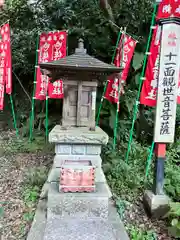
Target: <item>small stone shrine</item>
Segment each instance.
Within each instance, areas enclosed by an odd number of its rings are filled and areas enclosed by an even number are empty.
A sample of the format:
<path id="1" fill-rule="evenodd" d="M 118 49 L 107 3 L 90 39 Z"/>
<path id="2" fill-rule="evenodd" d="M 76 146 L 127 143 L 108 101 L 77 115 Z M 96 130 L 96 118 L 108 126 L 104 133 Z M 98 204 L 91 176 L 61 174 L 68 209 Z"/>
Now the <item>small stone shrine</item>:
<path id="1" fill-rule="evenodd" d="M 121 69 L 98 60 L 88 55 L 84 47 L 83 40 L 79 39 L 79 47 L 75 50 L 75 54 L 66 57 L 57 61 L 40 64 L 41 70 L 52 78 L 52 82 L 58 79 L 63 79 L 64 89 L 63 110 L 61 123 L 55 126 L 49 135 L 49 141 L 55 144 L 55 155 L 53 167 L 48 177 L 49 185 L 47 211 L 47 219 L 44 240 L 64 240 L 79 239 L 102 240 L 129 239 L 122 231 L 122 225 L 110 200 L 111 194 L 102 169 L 101 146 L 108 143 L 108 135 L 100 128 L 95 126 L 96 94 L 97 82 L 112 74 L 119 74 Z"/>

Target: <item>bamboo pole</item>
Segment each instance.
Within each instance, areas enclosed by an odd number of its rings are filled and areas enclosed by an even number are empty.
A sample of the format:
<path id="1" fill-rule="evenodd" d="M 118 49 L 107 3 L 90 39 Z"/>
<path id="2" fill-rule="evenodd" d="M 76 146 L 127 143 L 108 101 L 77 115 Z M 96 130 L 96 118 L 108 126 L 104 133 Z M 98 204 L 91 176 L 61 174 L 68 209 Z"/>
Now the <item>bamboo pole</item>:
<path id="1" fill-rule="evenodd" d="M 45 126 L 45 133 L 46 143 L 48 141 L 48 137 L 49 129 L 48 130 L 49 126 L 48 111 L 48 102 L 49 104 L 48 99 L 49 99 L 48 94 L 48 84 L 49 86 L 48 82 L 48 80 L 46 84 L 47 84 L 46 101 L 45 99 L 46 103 L 45 108 L 46 109 L 46 113 Z"/>
<path id="2" fill-rule="evenodd" d="M 13 101 L 12 94 L 9 95 L 11 106 L 12 114 L 14 127 L 16 131 L 16 136 L 19 137 L 19 132 L 17 126 L 16 118 L 15 114 Z"/>
<path id="3" fill-rule="evenodd" d="M 38 53 L 39 49 L 38 51 L 39 43 L 39 35 L 37 36 L 36 45 L 36 54 L 35 65 L 34 80 L 33 89 L 32 104 L 31 109 L 30 124 L 30 131 L 29 140 L 32 141 L 33 137 L 34 120 L 34 113 L 35 97 L 36 81 L 37 74 L 38 62 Z"/>
<path id="4" fill-rule="evenodd" d="M 100 115 L 103 103 L 105 93 L 107 88 L 108 82 L 108 80 L 106 80 L 106 81 L 103 92 L 100 104 L 98 111 L 98 113 L 96 121 L 96 126 L 98 126 L 100 117 Z M 114 57 L 115 59 L 116 52 L 119 42 L 121 36 L 121 32 L 119 31 L 118 37 L 116 43 L 115 49 L 113 54 L 111 63 L 115 62 L 114 61 Z"/>
<path id="5" fill-rule="evenodd" d="M 131 150 L 131 145 L 133 138 L 133 134 L 134 128 L 136 117 L 138 110 L 139 100 L 142 86 L 144 78 L 144 77 L 146 66 L 147 61 L 148 57 L 148 53 L 150 45 L 153 29 L 153 28 L 155 21 L 156 14 L 157 8 L 157 3 L 155 3 L 154 6 L 154 8 L 152 16 L 150 31 L 146 48 L 146 54 L 145 52 L 143 67 L 142 72 L 140 77 L 138 93 L 137 96 L 135 106 L 134 105 L 133 119 L 131 128 L 130 133 L 129 139 L 127 153 L 126 151 L 125 161 L 128 162 L 129 155 Z"/>
<path id="6" fill-rule="evenodd" d="M 121 79 L 118 79 L 118 99 L 116 111 L 115 125 L 114 132 L 114 137 L 113 146 L 114 150 L 116 148 L 117 138 L 118 121 L 119 109 L 119 104 L 121 92 L 121 83 L 122 85 Z M 122 57 L 120 60 L 120 64 L 122 67 L 123 59 L 124 44 L 124 40 L 126 32 L 126 26 L 125 28 L 122 34 L 123 34 L 122 37 L 122 46 L 121 48 L 122 54 L 121 53 Z"/>

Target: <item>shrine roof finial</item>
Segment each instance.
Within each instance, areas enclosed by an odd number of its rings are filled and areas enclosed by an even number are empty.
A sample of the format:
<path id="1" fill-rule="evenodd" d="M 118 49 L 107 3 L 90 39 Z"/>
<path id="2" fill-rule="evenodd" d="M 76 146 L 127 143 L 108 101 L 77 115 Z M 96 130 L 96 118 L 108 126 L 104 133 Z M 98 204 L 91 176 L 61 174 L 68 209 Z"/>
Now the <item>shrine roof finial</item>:
<path id="1" fill-rule="evenodd" d="M 84 41 L 81 37 L 78 41 L 78 48 L 75 49 L 75 54 L 86 54 L 87 52 L 87 51 L 84 47 Z"/>

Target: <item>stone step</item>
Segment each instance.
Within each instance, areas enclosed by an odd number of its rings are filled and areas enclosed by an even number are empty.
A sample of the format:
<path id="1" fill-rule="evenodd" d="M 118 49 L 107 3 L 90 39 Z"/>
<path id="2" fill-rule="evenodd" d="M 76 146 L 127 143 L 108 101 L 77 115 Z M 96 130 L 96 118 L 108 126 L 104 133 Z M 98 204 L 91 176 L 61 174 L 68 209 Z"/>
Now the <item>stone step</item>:
<path id="1" fill-rule="evenodd" d="M 111 226 L 113 227 L 113 232 L 116 237 L 115 239 L 129 240 L 129 238 L 123 225 L 117 213 L 117 211 L 112 201 L 110 201 L 109 208 L 109 216 L 108 221 L 99 221 L 96 219 L 92 219 L 88 221 L 81 221 L 78 219 L 69 220 L 65 219 L 65 221 L 60 217 L 54 214 L 51 215 L 51 218 L 47 219 L 46 218 L 46 210 L 47 202 L 48 201 L 44 200 L 39 202 L 31 229 L 28 235 L 27 240 L 47 240 L 45 239 L 52 240 L 64 240 L 69 239 L 67 240 L 73 239 L 81 237 L 80 239 L 90 239 L 87 237 L 91 237 L 92 239 L 93 240 L 92 235 L 93 232 L 97 230 L 95 225 L 95 230 L 92 226 L 96 223 L 100 225 L 102 225 L 100 231 L 103 231 L 104 225 L 105 227 L 108 223 L 108 229 L 110 225 Z M 80 226 L 87 226 L 87 222 L 91 226 L 91 230 L 87 229 L 86 234 L 86 236 L 82 238 Z M 63 237 L 64 232 L 62 233 L 63 230 L 62 227 L 60 232 L 58 227 L 64 225 L 66 226 L 64 228 L 68 227 L 69 231 L 68 231 L 70 236 L 69 238 Z M 97 240 L 101 239 L 104 240 L 104 235 L 99 232 L 98 232 L 97 236 L 99 236 L 99 238 L 94 238 Z M 74 223 L 76 223 L 77 229 L 76 233 L 73 232 L 74 228 Z M 77 236 L 76 238 L 77 234 L 79 234 L 78 237 Z M 86 222 L 85 224 L 83 223 Z M 70 233 L 71 230 L 71 235 Z"/>
<path id="2" fill-rule="evenodd" d="M 49 187 L 48 198 L 48 212 L 47 219 L 51 213 L 53 213 L 60 216 L 64 218 L 70 218 L 74 217 L 83 218 L 108 218 L 108 210 L 109 198 L 111 197 L 111 193 L 106 183 L 100 183 L 96 184 L 96 192 L 88 193 L 63 193 L 58 191 L 58 184 L 54 183 L 51 183 Z"/>
<path id="3" fill-rule="evenodd" d="M 103 221 L 93 221 L 95 220 L 89 221 L 61 221 L 58 219 L 50 219 L 52 220 L 47 222 L 46 229 L 44 239 L 45 240 L 61 240 L 59 239 L 66 240 L 117 240 L 116 233 L 113 229 L 112 225 L 107 222 Z"/>
<path id="4" fill-rule="evenodd" d="M 51 218 L 47 219 L 45 234 L 43 240 L 61 240 L 59 239 L 66 240 L 93 240 L 130 240 L 124 226 L 117 213 L 117 211 L 112 202 L 110 200 L 109 205 L 109 214 L 108 219 L 89 219 L 83 220 L 78 218 L 72 219 L 63 219 L 56 215 L 51 215 Z"/>

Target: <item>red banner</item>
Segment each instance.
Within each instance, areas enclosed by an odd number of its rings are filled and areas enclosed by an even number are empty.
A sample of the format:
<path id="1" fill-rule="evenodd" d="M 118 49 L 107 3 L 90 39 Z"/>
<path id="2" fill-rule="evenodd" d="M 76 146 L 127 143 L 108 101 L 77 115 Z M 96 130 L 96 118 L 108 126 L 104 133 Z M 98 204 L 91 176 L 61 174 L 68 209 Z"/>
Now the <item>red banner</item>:
<path id="1" fill-rule="evenodd" d="M 11 94 L 12 92 L 12 65 L 11 54 L 11 50 L 10 33 L 10 28 L 9 24 L 5 24 L 1 29 L 1 32 L 2 40 L 4 43 L 5 50 L 6 54 L 6 70 L 5 76 L 6 92 L 7 94 Z"/>
<path id="2" fill-rule="evenodd" d="M 113 78 L 112 76 L 112 78 L 108 80 L 108 83 L 104 97 L 110 102 L 113 103 L 118 103 L 119 99 L 118 89 L 119 87 L 120 82 L 118 78 Z"/>
<path id="3" fill-rule="evenodd" d="M 162 1 L 159 5 L 157 14 L 156 18 L 159 20 L 160 19 L 165 19 L 173 17 L 180 18 L 180 1 L 178 0 L 162 0 Z"/>
<path id="4" fill-rule="evenodd" d="M 10 34 L 10 28 L 9 24 L 4 24 L 1 28 L 1 34 L 2 40 L 4 44 L 5 58 L 5 62 L 6 67 L 5 72 L 5 76 L 6 92 L 7 94 L 11 94 L 12 92 L 12 68 L 11 51 Z"/>
<path id="5" fill-rule="evenodd" d="M 156 106 L 157 87 L 159 70 L 159 55 L 160 49 L 161 31 L 161 27 L 156 26 L 153 33 L 152 38 L 150 49 L 150 53 L 147 64 L 145 75 L 145 79 L 142 87 L 140 99 L 140 103 L 149 106 Z"/>
<path id="6" fill-rule="evenodd" d="M 39 44 L 38 59 L 38 63 L 48 62 L 52 61 L 53 57 L 52 49 L 53 41 L 53 33 L 47 33 L 49 34 L 43 33 L 40 35 Z M 46 98 L 49 79 L 47 76 L 42 74 L 39 66 L 35 66 L 37 67 L 36 78 L 36 87 L 35 98 L 41 100 L 45 100 Z"/>
<path id="7" fill-rule="evenodd" d="M 5 47 L 3 42 L 1 40 L 0 43 L 0 110 L 3 110 L 4 106 L 4 91 L 5 75 L 6 63 L 5 58 L 6 54 L 5 56 Z"/>
<path id="8" fill-rule="evenodd" d="M 120 89 L 121 93 L 119 94 L 118 93 L 119 85 L 122 81 L 126 81 L 130 65 L 135 48 L 136 44 L 136 41 L 129 36 L 125 35 L 127 34 L 122 34 L 117 51 L 116 52 L 116 56 L 114 62 L 114 64 L 118 67 L 120 67 L 121 63 L 124 68 L 121 74 L 121 78 L 119 80 L 117 77 L 113 78 L 113 75 L 108 81 L 108 83 L 104 97 L 109 101 L 112 103 L 118 103 L 119 99 L 118 100 L 118 96 L 120 96 L 123 90 L 121 86 Z"/>
<path id="9" fill-rule="evenodd" d="M 41 34 L 39 44 L 38 63 L 54 61 L 66 56 L 66 43 L 67 35 L 66 31 L 62 31 L 64 32 L 47 33 L 49 34 L 43 33 Z M 54 84 L 50 83 L 49 78 L 45 75 L 42 74 L 39 67 L 37 67 L 36 89 L 36 91 L 35 98 L 41 100 L 46 100 L 47 90 L 48 88 L 48 94 L 50 98 L 62 98 L 64 97 L 63 90 L 63 84 L 62 80 L 58 80 L 53 83 Z"/>
<path id="10" fill-rule="evenodd" d="M 61 31 L 63 32 L 55 32 L 53 36 L 53 44 L 52 48 L 53 54 L 53 60 L 55 61 L 65 57 L 66 55 L 66 48 L 67 36 L 67 32 L 65 31 Z M 48 92 L 49 98 L 58 99 L 60 99 L 64 97 L 63 85 L 63 81 L 62 80 L 58 80 L 53 83 L 49 83 L 48 90 Z"/>
<path id="11" fill-rule="evenodd" d="M 0 110 L 3 110 L 4 106 L 4 102 L 5 84 L 6 86 L 6 92 L 7 94 L 11 94 L 12 92 L 12 72 L 11 53 L 10 32 L 10 28 L 9 24 L 4 24 L 0 29 L 0 36 L 1 40 L 0 41 Z"/>
<path id="12" fill-rule="evenodd" d="M 130 66 L 131 61 L 133 56 L 136 45 L 137 42 L 129 36 L 125 34 L 125 35 L 123 34 L 122 36 L 124 39 L 122 43 L 123 49 L 123 53 L 121 50 L 120 59 L 123 59 L 122 63 L 122 67 L 125 69 L 122 71 L 121 80 L 122 81 L 126 81 L 128 74 Z"/>

